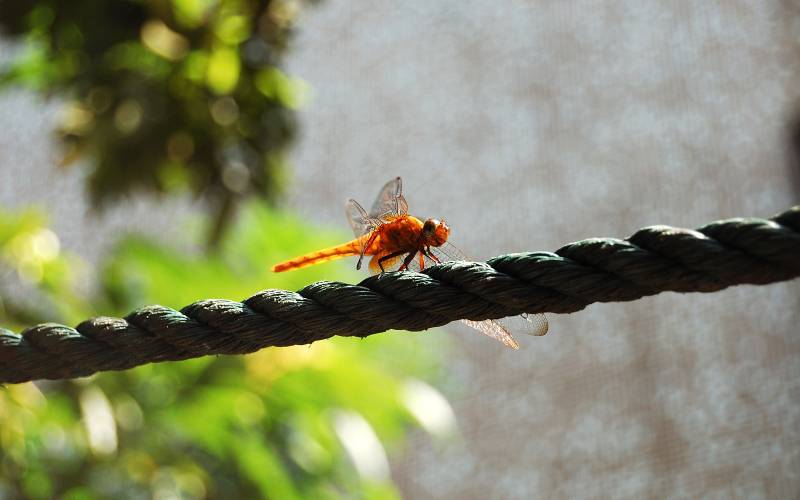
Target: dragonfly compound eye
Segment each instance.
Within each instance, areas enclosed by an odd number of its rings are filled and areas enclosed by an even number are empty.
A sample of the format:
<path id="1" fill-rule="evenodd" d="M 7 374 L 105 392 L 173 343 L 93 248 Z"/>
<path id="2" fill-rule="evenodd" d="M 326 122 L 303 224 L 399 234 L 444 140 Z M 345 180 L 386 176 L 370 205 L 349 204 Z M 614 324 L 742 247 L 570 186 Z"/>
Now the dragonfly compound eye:
<path id="1" fill-rule="evenodd" d="M 437 224 L 438 221 L 431 219 L 425 220 L 422 230 L 426 237 L 430 237 L 434 236 Z"/>

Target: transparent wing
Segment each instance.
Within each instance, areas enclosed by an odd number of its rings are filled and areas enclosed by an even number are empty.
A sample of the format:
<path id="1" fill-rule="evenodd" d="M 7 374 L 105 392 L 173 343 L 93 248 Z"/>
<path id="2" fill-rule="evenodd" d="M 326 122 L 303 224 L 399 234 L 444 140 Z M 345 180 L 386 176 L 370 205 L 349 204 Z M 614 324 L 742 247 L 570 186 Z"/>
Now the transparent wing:
<path id="1" fill-rule="evenodd" d="M 384 185 L 368 214 L 355 200 L 348 200 L 346 208 L 347 217 L 356 237 L 361 238 L 361 258 L 369 239 L 369 235 L 379 226 L 397 216 L 408 214 L 408 204 L 402 194 L 402 181 L 399 176 Z M 542 314 L 524 314 L 516 317 L 483 321 L 461 320 L 467 325 L 513 349 L 519 349 L 519 345 L 509 331 L 539 336 L 546 334 L 548 330 L 547 318 Z M 443 246 L 429 248 L 431 257 L 418 253 L 409 264 L 409 270 L 420 271 L 433 263 L 453 261 L 466 261 L 470 260 L 463 252 L 447 241 Z M 398 269 L 406 256 L 399 256 L 383 261 L 381 265 L 386 271 Z M 377 258 L 372 258 L 369 267 L 371 272 L 376 273 L 381 272 Z"/>
<path id="2" fill-rule="evenodd" d="M 408 269 L 412 271 L 419 272 L 426 267 L 440 262 L 461 261 L 469 261 L 470 259 L 457 248 L 449 242 L 445 242 L 441 247 L 430 247 L 430 253 L 433 254 L 433 258 L 427 257 L 419 253 L 409 265 Z"/>
<path id="3" fill-rule="evenodd" d="M 348 221 L 355 235 L 359 240 L 360 245 L 359 266 L 367 246 L 371 238 L 372 232 L 384 222 L 382 220 L 370 217 L 359 203 L 352 199 L 348 199 L 345 209 Z"/>
<path id="4" fill-rule="evenodd" d="M 501 342 L 508 347 L 517 350 L 520 346 L 508 331 L 499 323 L 493 320 L 478 321 L 466 320 L 462 320 L 462 322 L 471 327 L 492 338 Z"/>
<path id="5" fill-rule="evenodd" d="M 402 194 L 402 180 L 399 176 L 384 185 L 374 203 L 369 213 L 370 217 L 383 220 L 384 218 L 407 214 L 408 210 L 408 204 Z"/>
<path id="6" fill-rule="evenodd" d="M 348 221 L 356 237 L 360 237 L 370 232 L 376 227 L 374 221 L 357 201 L 350 199 L 346 202 L 345 210 Z"/>
<path id="7" fill-rule="evenodd" d="M 438 247 L 431 247 L 431 252 L 440 262 L 459 261 L 468 261 L 472 260 L 458 248 L 448 241 Z"/>
<path id="8" fill-rule="evenodd" d="M 513 349 L 519 349 L 519 345 L 513 337 L 510 332 L 521 333 L 536 336 L 542 336 L 546 334 L 548 330 L 548 323 L 545 314 L 524 314 L 518 316 L 505 318 L 494 320 L 474 321 L 470 320 L 461 320 L 467 325 Z"/>
<path id="9" fill-rule="evenodd" d="M 549 328 L 549 324 L 545 314 L 526 314 L 505 318 L 496 321 L 509 331 L 532 336 L 543 336 L 547 334 Z"/>
<path id="10" fill-rule="evenodd" d="M 369 213 L 354 199 L 348 199 L 345 209 L 347 218 L 355 235 L 359 237 L 373 230 L 380 224 L 388 221 L 397 216 L 408 214 L 408 204 L 402 194 L 402 180 L 399 176 L 385 184 L 379 193 Z"/>
<path id="11" fill-rule="evenodd" d="M 365 252 L 371 238 L 371 234 L 382 224 L 388 222 L 398 216 L 408 214 L 408 204 L 402 194 L 402 181 L 399 176 L 384 185 L 374 203 L 369 213 L 356 201 L 352 199 L 348 200 L 345 207 L 346 216 L 355 236 L 360 239 L 359 269 Z M 388 262 L 384 261 L 384 270 L 395 270 L 400 266 L 400 262 Z M 374 273 L 380 272 L 380 267 L 375 259 L 370 264 L 370 271 Z"/>
<path id="12" fill-rule="evenodd" d="M 547 318 L 544 314 L 523 314 L 518 316 L 494 320 L 477 321 L 467 320 L 461 320 L 466 324 L 484 334 L 501 342 L 505 345 L 514 349 L 518 349 L 519 345 L 509 332 L 520 333 L 535 336 L 542 336 L 547 333 L 549 326 Z M 431 247 L 431 252 L 440 262 L 457 261 L 467 261 L 471 260 L 459 249 L 447 241 L 445 244 L 439 247 Z M 409 269 L 420 272 L 425 266 L 416 258 Z M 431 265 L 431 259 L 427 259 L 427 265 Z"/>
<path id="13" fill-rule="evenodd" d="M 407 214 L 408 210 L 408 204 L 402 194 L 402 180 L 399 176 L 384 185 L 374 203 L 369 213 L 354 199 L 347 200 L 345 208 L 346 216 L 356 238 L 366 235 L 382 224 L 397 216 Z M 362 255 L 367 242 L 370 238 L 363 238 L 362 245 Z"/>

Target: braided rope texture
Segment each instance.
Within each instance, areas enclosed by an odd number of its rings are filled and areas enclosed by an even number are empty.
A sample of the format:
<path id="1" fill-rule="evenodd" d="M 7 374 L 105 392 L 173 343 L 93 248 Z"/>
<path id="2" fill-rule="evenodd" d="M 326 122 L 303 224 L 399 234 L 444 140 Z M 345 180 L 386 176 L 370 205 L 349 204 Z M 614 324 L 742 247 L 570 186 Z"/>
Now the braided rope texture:
<path id="1" fill-rule="evenodd" d="M 395 272 L 369 277 L 357 285 L 326 281 L 316 282 L 296 292 L 268 289 L 241 302 L 213 299 L 199 301 L 178 310 L 156 305 L 140 308 L 124 318 L 101 317 L 88 320 L 73 328 L 48 322 L 27 329 L 19 335 L 0 328 L 0 383 L 16 383 L 39 379 L 60 379 L 87 376 L 99 371 L 128 369 L 146 363 L 181 360 L 207 355 L 251 353 L 265 347 L 306 344 L 336 336 L 364 337 L 391 329 L 420 331 L 461 319 L 486 320 L 527 313 L 573 313 L 595 302 L 629 301 L 663 292 L 713 292 L 733 285 L 771 283 L 800 277 L 800 205 L 769 219 L 741 218 L 718 221 L 693 230 L 658 225 L 641 229 L 627 239 L 593 238 L 569 244 L 554 252 L 534 252 L 503 255 L 484 262 L 450 262 L 430 267 L 422 273 Z"/>

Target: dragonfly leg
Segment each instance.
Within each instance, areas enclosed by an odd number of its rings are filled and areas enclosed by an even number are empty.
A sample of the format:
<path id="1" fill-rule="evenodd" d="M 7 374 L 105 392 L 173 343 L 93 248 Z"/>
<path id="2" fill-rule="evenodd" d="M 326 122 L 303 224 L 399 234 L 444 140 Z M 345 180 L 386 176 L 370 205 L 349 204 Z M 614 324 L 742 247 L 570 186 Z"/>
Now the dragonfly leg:
<path id="1" fill-rule="evenodd" d="M 402 251 L 399 251 L 384 256 L 382 257 L 378 260 L 378 264 L 381 270 L 381 274 L 385 272 L 385 269 L 383 267 L 383 262 L 386 260 L 394 258 L 399 256 L 406 252 Z"/>
<path id="2" fill-rule="evenodd" d="M 426 252 L 424 252 L 425 254 L 435 262 L 437 263 L 441 263 L 441 260 L 431 252 L 430 247 L 428 247 Z"/>
<path id="3" fill-rule="evenodd" d="M 378 235 L 378 231 L 374 231 L 364 246 L 358 260 L 356 267 L 357 271 L 361 269 L 363 258 L 370 246 L 374 241 Z"/>
<path id="4" fill-rule="evenodd" d="M 403 263 L 398 270 L 403 271 L 407 270 L 408 266 L 413 260 L 417 253 L 417 251 L 416 251 L 409 253 L 407 257 L 404 259 Z"/>

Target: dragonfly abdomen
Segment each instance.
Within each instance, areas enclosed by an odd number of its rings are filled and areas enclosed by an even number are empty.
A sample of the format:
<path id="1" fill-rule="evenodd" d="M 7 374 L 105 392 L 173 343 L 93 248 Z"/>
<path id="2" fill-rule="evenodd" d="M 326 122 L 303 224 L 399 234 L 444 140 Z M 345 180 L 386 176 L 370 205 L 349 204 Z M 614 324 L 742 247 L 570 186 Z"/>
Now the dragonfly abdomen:
<path id="1" fill-rule="evenodd" d="M 275 272 L 280 272 L 298 269 L 328 261 L 350 256 L 360 255 L 360 241 L 357 239 L 344 244 L 309 253 L 280 263 L 273 266 L 272 270 Z"/>

